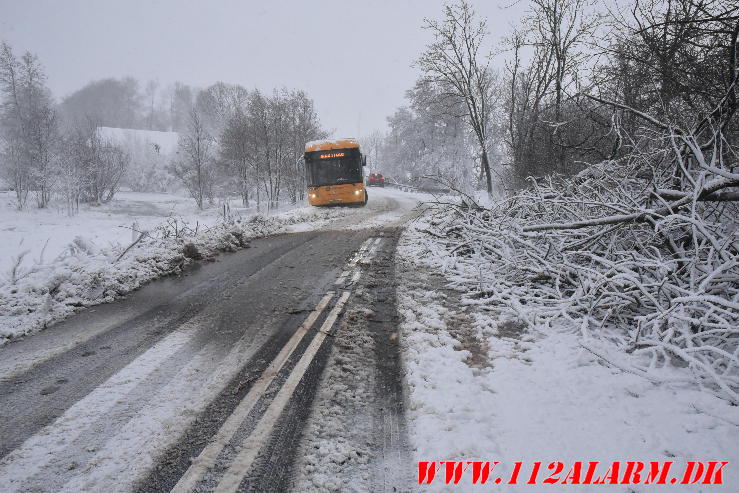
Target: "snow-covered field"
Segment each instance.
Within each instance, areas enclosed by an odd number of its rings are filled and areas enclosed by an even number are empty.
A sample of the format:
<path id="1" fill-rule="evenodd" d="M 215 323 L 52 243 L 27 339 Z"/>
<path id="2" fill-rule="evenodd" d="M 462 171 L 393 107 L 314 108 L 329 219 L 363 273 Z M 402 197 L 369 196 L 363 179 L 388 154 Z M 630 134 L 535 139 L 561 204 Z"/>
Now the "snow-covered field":
<path id="1" fill-rule="evenodd" d="M 82 205 L 78 214 L 69 216 L 63 206 L 54 204 L 46 209 L 16 210 L 12 192 L 0 192 L 0 344 L 45 327 L 83 307 L 110 301 L 157 277 L 177 272 L 200 256 L 209 258 L 221 251 L 232 251 L 247 246 L 248 239 L 273 233 L 328 229 L 363 228 L 398 223 L 418 201 L 418 197 L 392 190 L 370 191 L 371 200 L 365 208 L 314 208 L 301 203 L 260 215 L 255 208 L 240 208 L 234 200 L 224 209 L 223 202 L 200 212 L 191 198 L 170 194 L 121 192 L 109 203 L 99 206 Z M 145 232 L 146 236 L 128 251 L 123 252 Z M 197 248 L 187 253 L 182 249 L 190 242 Z"/>
<path id="2" fill-rule="evenodd" d="M 176 217 L 193 224 L 197 221 L 204 225 L 212 225 L 220 219 L 218 212 L 215 208 L 199 213 L 193 200 L 183 196 L 155 193 L 119 192 L 113 201 L 100 206 L 81 205 L 80 213 L 72 216 L 68 215 L 63 204 L 55 204 L 45 209 L 37 209 L 32 206 L 22 211 L 16 210 L 13 192 L 1 192 L 0 197 L 0 234 L 2 238 L 0 245 L 0 272 L 6 275 L 17 255 L 27 252 L 20 266 L 31 266 L 34 262 L 45 263 L 54 259 L 64 252 L 72 241 L 78 236 L 99 248 L 130 244 L 137 235 L 131 230 L 132 226 L 141 231 L 153 228 L 169 217 Z"/>
<path id="3" fill-rule="evenodd" d="M 690 383 L 655 384 L 641 376 L 615 368 L 582 347 L 579 332 L 561 326 L 542 334 L 522 330 L 524 325 L 504 317 L 492 307 L 482 307 L 459 292 L 448 288 L 444 268 L 450 260 L 429 234 L 421 232 L 428 224 L 417 224 L 404 233 L 398 248 L 399 308 L 403 317 L 402 343 L 409 402 L 409 429 L 415 461 L 475 460 L 502 462 L 494 471 L 507 478 L 515 461 L 523 461 L 521 476 L 528 478 L 534 460 L 544 462 L 538 483 L 552 472 L 544 467 L 554 460 L 566 464 L 560 480 L 566 475 L 572 461 L 674 461 L 674 476 L 681 477 L 686 461 L 730 461 L 724 471 L 724 486 L 685 485 L 651 486 L 597 486 L 610 491 L 735 491 L 739 472 L 739 409 Z M 422 491 L 474 491 L 469 471 L 459 485 L 445 485 L 443 468 L 434 482 Z M 531 491 L 532 485 L 500 486 L 489 483 L 477 488 L 487 491 Z M 687 368 L 663 368 L 671 380 L 691 381 Z M 591 491 L 593 486 L 539 485 L 548 490 Z M 617 354 L 604 348 L 606 354 Z"/>

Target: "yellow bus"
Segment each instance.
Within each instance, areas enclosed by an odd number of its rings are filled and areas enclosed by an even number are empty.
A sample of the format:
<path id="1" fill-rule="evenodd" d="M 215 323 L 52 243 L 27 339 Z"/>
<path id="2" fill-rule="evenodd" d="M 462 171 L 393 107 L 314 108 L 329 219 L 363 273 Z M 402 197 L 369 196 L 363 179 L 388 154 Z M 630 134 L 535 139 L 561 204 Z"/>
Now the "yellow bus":
<path id="1" fill-rule="evenodd" d="M 366 164 L 366 158 L 362 155 L 359 145 L 355 139 L 348 139 L 315 141 L 306 144 L 304 157 L 305 162 L 308 202 L 313 206 L 339 205 L 343 204 L 363 206 L 367 203 L 367 194 L 363 181 L 363 168 Z"/>

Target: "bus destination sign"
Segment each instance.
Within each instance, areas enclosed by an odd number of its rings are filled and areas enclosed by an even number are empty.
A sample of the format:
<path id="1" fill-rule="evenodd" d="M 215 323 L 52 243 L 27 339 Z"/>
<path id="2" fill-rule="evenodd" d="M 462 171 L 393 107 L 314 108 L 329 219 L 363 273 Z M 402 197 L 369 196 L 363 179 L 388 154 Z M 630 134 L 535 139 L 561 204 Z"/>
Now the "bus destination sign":
<path id="1" fill-rule="evenodd" d="M 345 156 L 345 152 L 339 152 L 337 153 L 321 154 L 319 159 L 327 159 L 343 157 Z"/>

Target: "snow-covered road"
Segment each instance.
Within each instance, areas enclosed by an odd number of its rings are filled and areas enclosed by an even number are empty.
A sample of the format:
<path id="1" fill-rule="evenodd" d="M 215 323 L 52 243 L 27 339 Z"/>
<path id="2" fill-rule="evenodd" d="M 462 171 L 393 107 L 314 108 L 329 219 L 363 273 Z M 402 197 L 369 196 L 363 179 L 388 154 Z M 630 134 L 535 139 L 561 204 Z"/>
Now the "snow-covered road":
<path id="1" fill-rule="evenodd" d="M 183 275 L 152 282 L 122 300 L 90 308 L 46 330 L 0 348 L 0 491 L 184 491 L 276 491 L 290 489 L 325 491 L 326 485 L 312 479 L 329 477 L 334 462 L 306 453 L 327 440 L 320 423 L 333 408 L 332 392 L 352 387 L 363 374 L 363 391 L 343 393 L 370 421 L 365 425 L 376 441 L 349 432 L 356 415 L 346 413 L 342 422 L 348 433 L 338 443 L 362 439 L 362 447 L 347 445 L 348 449 L 367 452 L 356 464 L 357 471 L 386 470 L 377 464 L 402 456 L 404 439 L 393 285 L 389 280 L 399 226 L 411 216 L 418 199 L 393 190 L 371 190 L 368 207 L 322 209 L 307 222 L 294 221 L 290 232 L 251 241 L 251 248 L 219 256 L 213 264 L 196 264 Z M 373 334 L 362 346 L 373 352 L 360 361 L 347 362 L 342 351 L 335 355 L 333 344 L 348 344 L 371 323 Z M 377 491 L 398 482 L 385 477 L 358 474 L 357 489 Z M 299 209 L 282 216 L 303 214 Z M 304 427 L 306 443 L 299 443 Z M 347 375 L 347 367 L 359 373 Z"/>
<path id="2" fill-rule="evenodd" d="M 393 190 L 372 189 L 366 208 L 293 208 L 256 221 L 244 219 L 240 226 L 249 239 L 211 261 L 196 261 L 171 275 L 126 292 L 126 298 L 82 308 L 75 315 L 0 348 L 0 492 L 233 491 L 365 492 L 413 490 L 418 461 L 501 460 L 498 472 L 511 475 L 514 464 L 545 460 L 652 461 L 727 460 L 726 484 L 712 486 L 712 491 L 735 491 L 737 408 L 697 389 L 658 385 L 613 367 L 581 349 L 576 334 L 560 328 L 540 333 L 527 332 L 521 322 L 453 287 L 449 276 L 459 259 L 440 247 L 429 227 L 434 219 L 414 208 L 423 197 Z M 173 242 L 144 247 L 117 264 L 104 254 L 75 257 L 79 271 L 132 275 Z M 0 323 L 11 319 L 21 329 L 34 312 L 0 308 Z M 440 474 L 420 491 L 467 491 L 470 484 L 448 485 Z M 59 272 L 52 266 L 26 287 L 28 296 Z M 529 491 L 529 485 L 480 484 L 489 491 Z M 207 252 L 217 252 L 202 235 L 189 237 Z M 674 486 L 664 491 L 700 492 L 700 485 Z M 54 306 L 36 301 L 41 315 L 48 316 Z M 547 487 L 561 492 L 571 488 L 570 484 Z M 626 485 L 612 485 L 608 491 L 625 491 Z M 652 491 L 631 484 L 631 491 Z M 85 275 L 76 286 L 83 291 Z"/>
<path id="3" fill-rule="evenodd" d="M 111 301 L 154 279 L 179 272 L 191 263 L 183 248 L 189 242 L 198 248 L 198 256 L 209 257 L 221 252 L 243 248 L 250 239 L 278 233 L 324 230 L 360 230 L 375 227 L 393 227 L 404 223 L 415 214 L 413 209 L 423 195 L 408 194 L 389 189 L 372 189 L 369 204 L 360 208 L 318 208 L 305 205 L 295 205 L 259 214 L 255 208 L 239 208 L 225 204 L 199 212 L 188 199 L 168 194 L 125 193 L 113 201 L 98 207 L 87 206 L 72 218 L 55 209 L 17 211 L 0 200 L 0 345 L 52 325 L 82 308 Z"/>

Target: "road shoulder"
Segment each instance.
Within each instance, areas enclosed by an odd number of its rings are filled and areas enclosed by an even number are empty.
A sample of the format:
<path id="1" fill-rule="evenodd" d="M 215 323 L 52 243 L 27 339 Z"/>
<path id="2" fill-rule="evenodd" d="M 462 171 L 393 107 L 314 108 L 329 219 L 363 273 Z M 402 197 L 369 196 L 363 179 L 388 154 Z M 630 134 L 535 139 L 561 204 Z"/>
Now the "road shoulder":
<path id="1" fill-rule="evenodd" d="M 726 460 L 735 465 L 739 452 L 734 443 L 739 417 L 735 408 L 702 391 L 684 386 L 660 385 L 612 366 L 580 346 L 580 333 L 564 323 L 539 330 L 523 330 L 525 325 L 508 311 L 484 301 L 462 287 L 455 273 L 455 258 L 439 245 L 426 223 L 410 227 L 400 239 L 398 249 L 398 300 L 401 317 L 401 349 L 408 400 L 408 431 L 413 461 L 501 461 L 495 472 L 506 479 L 517 461 L 530 468 L 535 461 L 560 461 L 567 465 L 579 460 L 609 463 L 615 460 L 672 461 L 683 466 L 690 460 Z M 442 473 L 422 491 L 448 491 Z M 505 485 L 505 491 L 528 491 L 526 485 Z M 675 485 L 671 491 L 695 491 L 695 487 Z M 489 484 L 490 491 L 503 491 L 501 486 Z M 729 491 L 727 485 L 712 487 L 719 491 Z M 727 475 L 736 475 L 736 466 L 731 466 Z M 470 485 L 471 473 L 461 480 Z M 552 485 L 553 490 L 568 488 L 563 485 Z"/>
<path id="2" fill-rule="evenodd" d="M 400 371 L 394 252 L 399 232 L 395 230 L 386 230 L 371 261 L 365 264 L 335 335 L 325 371 L 320 380 L 314 402 L 295 461 L 291 490 L 303 492 L 350 491 L 408 491 L 408 469 L 402 378 Z"/>

